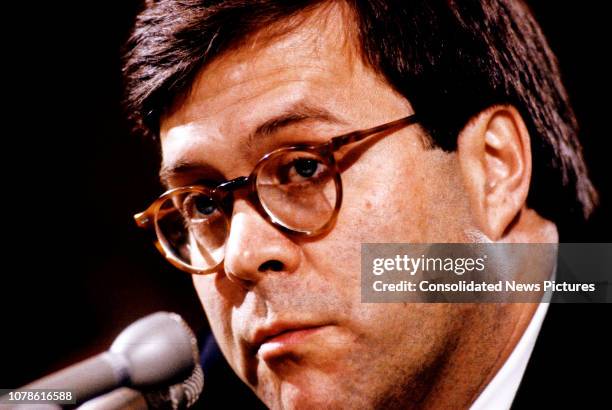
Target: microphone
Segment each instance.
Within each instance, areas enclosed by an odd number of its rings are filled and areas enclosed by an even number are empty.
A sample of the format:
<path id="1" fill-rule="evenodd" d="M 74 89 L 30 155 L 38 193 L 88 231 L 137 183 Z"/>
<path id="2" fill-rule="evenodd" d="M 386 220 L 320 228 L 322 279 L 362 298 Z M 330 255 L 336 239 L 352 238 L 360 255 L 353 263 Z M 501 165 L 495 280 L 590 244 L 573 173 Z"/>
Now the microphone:
<path id="1" fill-rule="evenodd" d="M 203 387 L 203 376 L 199 363 L 199 354 L 195 335 L 184 321 L 178 314 L 166 312 L 157 312 L 135 322 L 122 331 L 112 344 L 109 350 L 24 386 L 22 389 L 52 389 L 72 391 L 78 404 L 119 387 L 130 387 L 148 392 L 153 399 L 146 400 L 149 405 L 166 401 L 173 407 L 193 404 L 197 399 Z M 125 396 L 134 399 L 133 394 Z"/>

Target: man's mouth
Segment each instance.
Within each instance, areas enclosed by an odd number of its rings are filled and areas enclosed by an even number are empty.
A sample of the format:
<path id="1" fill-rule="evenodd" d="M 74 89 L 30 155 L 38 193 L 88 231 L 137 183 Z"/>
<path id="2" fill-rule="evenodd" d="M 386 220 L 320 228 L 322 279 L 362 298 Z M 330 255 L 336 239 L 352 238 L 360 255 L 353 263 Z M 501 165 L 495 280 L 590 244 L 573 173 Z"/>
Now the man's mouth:
<path id="1" fill-rule="evenodd" d="M 287 324 L 274 324 L 268 327 L 261 328 L 256 331 L 253 340 L 256 355 L 262 360 L 267 361 L 273 358 L 290 352 L 298 348 L 301 344 L 306 343 L 310 337 L 326 328 L 326 325 Z"/>

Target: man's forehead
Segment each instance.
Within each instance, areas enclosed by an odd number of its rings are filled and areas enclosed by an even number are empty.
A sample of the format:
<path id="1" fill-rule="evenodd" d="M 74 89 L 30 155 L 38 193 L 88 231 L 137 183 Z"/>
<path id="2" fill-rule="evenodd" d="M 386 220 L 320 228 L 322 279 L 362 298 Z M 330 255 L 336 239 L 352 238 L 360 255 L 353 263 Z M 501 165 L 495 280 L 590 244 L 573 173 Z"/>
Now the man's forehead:
<path id="1" fill-rule="evenodd" d="M 256 93 L 284 83 L 314 80 L 318 77 L 332 77 L 339 82 L 349 79 L 356 63 L 361 61 L 355 57 L 357 47 L 354 41 L 350 39 L 346 13 L 338 6 L 328 6 L 316 12 L 311 12 L 296 25 L 290 27 L 288 32 L 279 34 L 279 30 L 273 31 L 274 35 L 261 31 L 255 33 L 249 41 L 220 55 L 206 65 L 196 76 L 188 93 L 161 121 L 161 129 L 162 139 L 167 129 L 207 116 L 215 115 L 237 101 L 245 103 Z"/>

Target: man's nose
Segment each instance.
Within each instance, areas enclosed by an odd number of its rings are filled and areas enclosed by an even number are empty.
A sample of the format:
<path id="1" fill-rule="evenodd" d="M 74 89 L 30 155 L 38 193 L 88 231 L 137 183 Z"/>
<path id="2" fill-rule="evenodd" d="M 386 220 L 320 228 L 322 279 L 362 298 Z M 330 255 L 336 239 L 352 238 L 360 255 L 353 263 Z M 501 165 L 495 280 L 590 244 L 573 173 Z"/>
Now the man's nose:
<path id="1" fill-rule="evenodd" d="M 235 202 L 231 223 L 230 233 L 225 248 L 224 268 L 229 279 L 238 282 L 243 286 L 247 287 L 251 286 L 261 279 L 266 273 L 273 272 L 293 273 L 299 265 L 301 256 L 301 250 L 299 246 L 263 218 L 247 201 L 240 199 Z"/>

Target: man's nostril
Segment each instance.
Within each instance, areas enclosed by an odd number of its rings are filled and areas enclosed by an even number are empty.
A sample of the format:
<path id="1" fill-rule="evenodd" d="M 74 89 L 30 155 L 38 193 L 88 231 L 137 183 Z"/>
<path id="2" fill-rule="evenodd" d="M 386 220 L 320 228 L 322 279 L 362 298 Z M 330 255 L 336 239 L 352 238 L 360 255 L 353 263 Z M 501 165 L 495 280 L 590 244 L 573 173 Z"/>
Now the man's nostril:
<path id="1" fill-rule="evenodd" d="M 284 266 L 285 265 L 281 262 L 277 260 L 269 260 L 260 265 L 260 266 L 258 270 L 261 272 L 272 271 L 278 272 L 283 270 Z"/>

